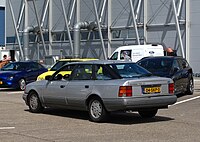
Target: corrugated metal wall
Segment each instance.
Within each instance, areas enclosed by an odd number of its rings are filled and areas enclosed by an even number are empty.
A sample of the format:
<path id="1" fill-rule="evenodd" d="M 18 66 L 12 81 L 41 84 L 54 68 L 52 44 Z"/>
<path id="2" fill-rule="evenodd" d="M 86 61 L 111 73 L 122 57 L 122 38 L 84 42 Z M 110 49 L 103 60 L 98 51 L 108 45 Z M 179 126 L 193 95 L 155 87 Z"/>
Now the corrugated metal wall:
<path id="1" fill-rule="evenodd" d="M 200 49 L 200 17 L 200 0 L 190 0 L 190 19 L 189 23 L 190 29 L 190 34 L 189 61 L 194 70 L 195 73 L 200 73 L 200 55 L 199 57 Z M 152 24 L 169 23 L 174 23 L 173 11 L 171 7 L 171 0 L 164 0 L 160 1 L 156 0 L 147 0 L 147 22 Z M 175 26 L 162 26 L 160 27 L 152 27 L 148 29 L 147 38 L 148 43 L 155 42 L 160 43 L 167 47 L 178 48 L 177 32 Z M 129 0 L 112 0 L 112 13 L 111 26 L 113 27 L 128 26 L 132 25 L 132 18 L 130 14 L 130 9 Z M 134 38 L 135 38 L 134 29 L 124 29 L 126 30 L 117 31 L 112 33 L 112 37 L 117 36 L 111 42 L 112 51 L 119 46 L 125 44 L 136 44 Z M 66 30 L 60 1 L 58 0 L 53 0 L 53 27 L 52 31 Z M 81 44 L 81 49 L 83 56 L 88 56 L 88 51 L 92 53 L 96 57 L 102 58 L 102 54 L 101 43 L 92 39 L 88 41 L 83 41 Z M 95 17 L 93 5 L 92 0 L 81 0 L 81 5 L 80 12 L 81 10 L 80 19 L 82 21 L 94 21 Z M 59 54 L 59 50 L 63 48 L 63 53 L 68 54 L 70 49 L 68 41 L 66 40 L 59 39 L 56 34 L 53 36 L 53 40 L 58 39 L 53 45 L 53 49 L 55 54 Z M 14 46 L 10 44 L 13 38 L 14 39 L 15 34 L 13 26 L 10 12 L 7 7 L 7 33 L 8 41 L 10 46 L 14 47 L 18 47 L 16 41 Z M 11 0 L 13 7 L 16 19 L 17 20 L 20 12 L 21 0 Z M 37 0 L 37 6 L 39 15 L 41 16 L 44 8 L 45 1 L 41 0 Z M 29 23 L 32 25 L 36 25 L 35 15 L 32 8 L 30 8 L 29 15 Z M 64 0 L 65 5 L 67 14 L 69 16 L 72 6 L 72 0 Z M 181 14 L 179 19 L 186 19 L 185 9 L 186 5 L 184 0 L 181 10 Z M 184 48 L 186 47 L 185 43 L 186 35 L 185 30 L 181 29 L 181 35 L 183 40 L 183 44 Z M 36 53 L 37 47 L 37 43 L 31 45 L 31 48 L 36 50 L 31 52 L 33 56 L 37 56 Z M 106 10 L 102 20 L 102 25 L 107 24 L 107 10 Z M 142 23 L 144 20 L 143 16 L 143 12 L 141 11 L 138 21 Z M 101 9 L 103 0 L 101 1 L 96 0 L 99 9 Z M 141 39 L 143 35 L 143 28 L 140 28 L 139 32 Z M 73 19 L 70 26 L 72 27 L 75 23 L 75 17 L 73 14 Z M 48 19 L 47 17 L 44 27 L 48 29 Z M 134 6 L 136 7 L 138 0 L 133 0 Z M 107 39 L 105 39 L 106 51 L 108 44 Z M 23 23 L 19 29 L 22 31 L 23 29 Z M 30 1 L 29 6 L 32 7 L 32 3 Z M 97 33 L 92 36 L 98 36 L 98 33 Z M 128 36 L 130 40 L 125 40 Z M 120 32 L 120 38 L 117 37 Z M 40 53 L 40 57 L 44 54 Z M 176 1 L 178 5 L 178 0 Z M 165 4 L 161 6 L 164 2 Z M 94 52 L 91 50 L 95 50 Z"/>
<path id="2" fill-rule="evenodd" d="M 200 0 L 191 0 L 191 4 L 189 5 L 191 5 L 190 10 L 191 11 L 190 16 L 191 21 L 190 24 L 191 31 L 190 34 L 190 52 L 189 50 L 190 58 L 190 62 L 193 68 L 195 73 L 198 73 L 199 77 L 200 75 L 200 7 L 199 9 L 200 5 Z"/>
<path id="3" fill-rule="evenodd" d="M 4 7 L 0 7 L 0 46 L 5 46 L 5 8 Z"/>

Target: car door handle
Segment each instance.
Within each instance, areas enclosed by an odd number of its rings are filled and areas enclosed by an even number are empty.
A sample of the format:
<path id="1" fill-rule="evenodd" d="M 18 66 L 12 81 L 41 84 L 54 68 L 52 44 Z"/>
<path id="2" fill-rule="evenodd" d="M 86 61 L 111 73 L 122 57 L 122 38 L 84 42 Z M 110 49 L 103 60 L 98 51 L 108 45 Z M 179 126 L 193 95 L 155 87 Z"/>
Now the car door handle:
<path id="1" fill-rule="evenodd" d="M 85 85 L 85 88 L 89 88 L 89 85 Z"/>
<path id="2" fill-rule="evenodd" d="M 65 86 L 66 85 L 61 85 L 60 88 L 64 88 Z"/>

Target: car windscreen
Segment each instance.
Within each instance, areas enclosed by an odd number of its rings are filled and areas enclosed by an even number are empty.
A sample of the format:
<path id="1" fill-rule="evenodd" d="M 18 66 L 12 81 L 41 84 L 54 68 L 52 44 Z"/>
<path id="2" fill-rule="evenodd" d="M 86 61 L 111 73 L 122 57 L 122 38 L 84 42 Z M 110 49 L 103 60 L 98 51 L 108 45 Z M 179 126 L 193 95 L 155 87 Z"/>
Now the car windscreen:
<path id="1" fill-rule="evenodd" d="M 55 71 L 62 67 L 64 65 L 70 62 L 71 63 L 73 61 L 59 61 L 49 70 L 51 71 Z"/>
<path id="2" fill-rule="evenodd" d="M 17 62 L 19 63 L 16 62 L 14 63 L 10 63 L 3 67 L 1 70 L 6 71 L 23 71 L 27 69 L 28 65 L 28 63 L 23 63 Z"/>
<path id="3" fill-rule="evenodd" d="M 134 63 L 119 63 L 115 64 L 111 64 L 109 65 L 110 67 L 111 68 L 118 74 L 123 78 L 129 78 L 140 77 L 151 76 L 152 74 L 148 71 L 145 69 Z"/>
<path id="4" fill-rule="evenodd" d="M 145 59 L 139 62 L 138 64 L 140 65 L 155 75 L 162 76 L 168 76 L 170 73 L 172 67 L 173 61 L 173 60 L 166 58 L 153 58 L 151 59 Z"/>

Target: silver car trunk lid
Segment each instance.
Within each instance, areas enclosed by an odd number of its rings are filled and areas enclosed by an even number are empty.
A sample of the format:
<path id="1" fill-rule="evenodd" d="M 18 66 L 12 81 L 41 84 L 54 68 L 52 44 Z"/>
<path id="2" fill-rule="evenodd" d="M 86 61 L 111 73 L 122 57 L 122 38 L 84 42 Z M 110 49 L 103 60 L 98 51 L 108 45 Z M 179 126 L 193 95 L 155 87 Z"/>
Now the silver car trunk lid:
<path id="1" fill-rule="evenodd" d="M 133 91 L 132 95 L 135 96 L 141 96 L 148 95 L 146 96 L 153 95 L 169 95 L 169 91 L 168 87 L 170 83 L 174 83 L 173 82 L 170 78 L 154 77 L 150 77 L 146 78 L 142 78 L 138 79 L 128 80 L 124 83 L 124 86 L 132 86 Z"/>

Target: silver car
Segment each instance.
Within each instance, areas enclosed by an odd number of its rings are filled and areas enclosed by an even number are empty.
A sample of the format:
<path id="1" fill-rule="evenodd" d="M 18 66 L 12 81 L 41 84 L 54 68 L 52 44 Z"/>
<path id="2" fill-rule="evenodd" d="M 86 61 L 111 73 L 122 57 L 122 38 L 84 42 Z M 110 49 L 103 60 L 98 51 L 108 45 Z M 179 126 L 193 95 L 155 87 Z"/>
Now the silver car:
<path id="1" fill-rule="evenodd" d="M 104 61 L 99 60 L 95 61 L 81 62 L 72 63 L 65 65 L 58 70 L 51 76 L 46 76 L 45 80 L 37 81 L 27 85 L 23 95 L 23 99 L 29 107 L 30 111 L 35 113 L 40 112 L 45 108 L 50 107 L 60 107 L 70 109 L 89 111 L 90 120 L 96 122 L 105 121 L 109 113 L 113 111 L 125 111 L 127 110 L 138 111 L 141 117 L 154 117 L 159 109 L 166 108 L 170 105 L 174 104 L 177 100 L 177 98 L 174 94 L 174 84 L 171 78 L 156 77 L 146 70 L 133 62 L 126 61 Z M 71 71 L 71 75 L 62 73 Z"/>

